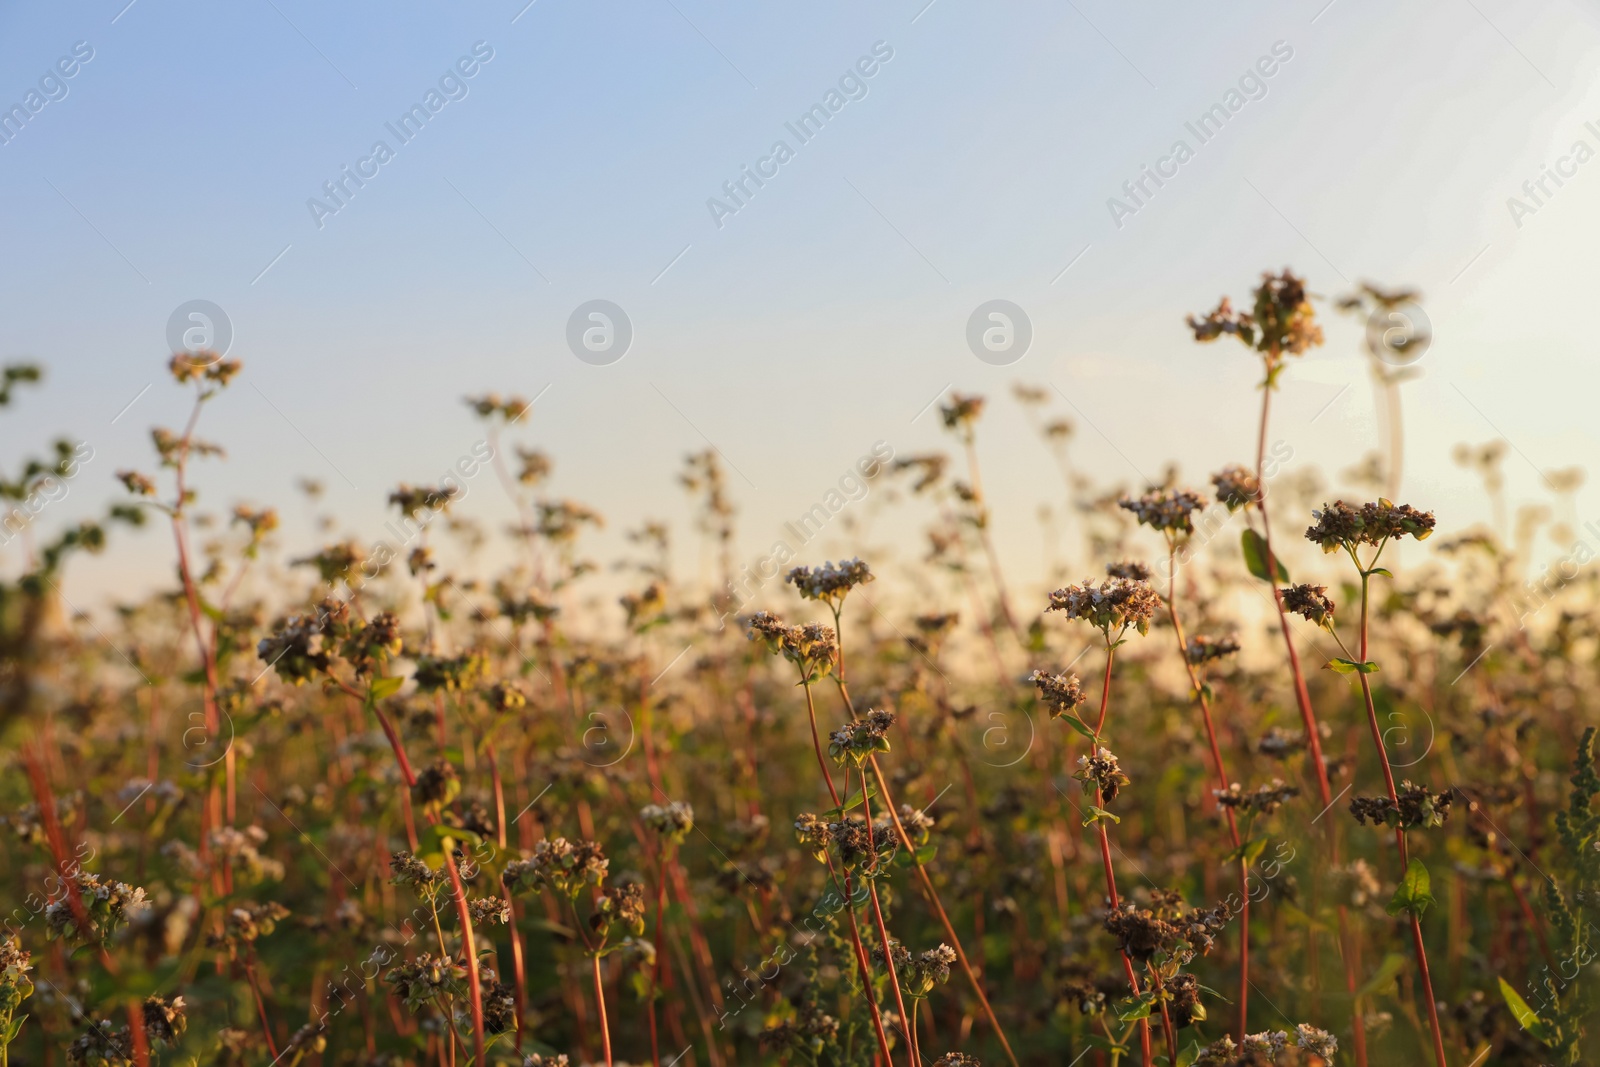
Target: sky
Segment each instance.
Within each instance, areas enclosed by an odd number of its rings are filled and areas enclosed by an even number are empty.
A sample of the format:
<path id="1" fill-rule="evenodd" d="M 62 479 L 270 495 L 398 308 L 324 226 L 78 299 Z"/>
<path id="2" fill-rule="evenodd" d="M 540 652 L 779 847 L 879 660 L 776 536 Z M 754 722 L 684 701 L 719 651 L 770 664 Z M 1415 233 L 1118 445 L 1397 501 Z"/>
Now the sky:
<path id="1" fill-rule="evenodd" d="M 9 473 L 59 435 L 90 445 L 94 457 L 38 518 L 41 535 L 118 497 L 114 470 L 152 467 L 149 427 L 181 423 L 189 398 L 163 374 L 172 315 L 196 299 L 221 308 L 246 371 L 207 411 L 200 431 L 230 453 L 196 475 L 203 505 L 274 504 L 285 513 L 284 543 L 297 553 L 315 542 L 294 485 L 316 477 L 345 532 L 376 535 L 393 485 L 434 481 L 484 436 L 461 397 L 490 390 L 539 399 L 514 440 L 555 457 L 552 494 L 586 501 L 613 519 L 604 546 L 647 515 L 668 519 L 692 546 L 678 474 L 685 454 L 713 446 L 730 466 L 743 558 L 753 558 L 880 441 L 902 456 L 950 445 L 930 404 L 951 389 L 991 396 L 979 443 L 1001 549 L 1024 576 L 1042 564 L 1034 509 L 1061 496 L 1053 465 L 1008 392 L 1015 381 L 1043 385 L 1076 428 L 1073 462 L 1100 480 L 1136 486 L 1176 460 L 1190 483 L 1253 453 L 1257 366 L 1237 345 L 1195 346 L 1182 320 L 1287 265 L 1309 279 L 1328 342 L 1286 372 L 1271 437 L 1332 476 L 1380 443 L 1362 327 L 1331 304 L 1361 281 L 1419 288 L 1434 338 L 1405 389 L 1406 498 L 1457 529 L 1489 517 L 1477 476 L 1450 460 L 1454 442 L 1504 439 L 1513 502 L 1549 502 L 1541 471 L 1592 466 L 1599 452 L 1591 314 L 1600 217 L 1600 0 L 1512 3 L 1506 0 L 1068 3 L 895 0 L 717 5 L 702 1 L 439 3 L 101 1 L 0 6 L 0 106 L 1 193 L 0 359 L 43 363 L 49 377 L 0 417 L 0 459 Z M 73 566 L 67 588 L 85 604 L 170 582 L 170 539 L 150 529 Z M 968 343 L 968 319 L 992 299 L 1020 307 L 1032 330 L 1026 354 L 1002 367 L 980 359 Z M 619 360 L 581 360 L 568 342 L 569 319 L 594 299 L 622 309 L 632 340 Z M 510 512 L 487 478 L 471 483 L 463 511 L 500 524 Z M 854 552 L 838 530 L 816 548 Z M 1597 519 L 1585 486 L 1576 517 Z"/>

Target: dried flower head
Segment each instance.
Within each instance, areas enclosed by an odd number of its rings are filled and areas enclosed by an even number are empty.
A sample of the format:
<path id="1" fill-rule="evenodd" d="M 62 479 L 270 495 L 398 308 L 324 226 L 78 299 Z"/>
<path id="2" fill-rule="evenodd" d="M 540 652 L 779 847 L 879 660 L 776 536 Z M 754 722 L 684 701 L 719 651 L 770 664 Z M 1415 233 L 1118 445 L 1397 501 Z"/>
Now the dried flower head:
<path id="1" fill-rule="evenodd" d="M 1304 1023 L 1296 1025 L 1295 1043 L 1298 1047 L 1317 1056 L 1331 1064 L 1338 1047 L 1336 1038 L 1328 1032 Z"/>
<path id="2" fill-rule="evenodd" d="M 108 879 L 75 868 L 65 876 L 66 885 L 61 896 L 47 904 L 44 911 L 47 937 L 51 940 L 62 938 L 75 945 L 102 944 L 119 928 L 149 907 L 145 890 L 122 882 Z M 72 904 L 73 890 L 83 906 L 83 918 L 78 917 Z"/>
<path id="3" fill-rule="evenodd" d="M 1421 512 L 1408 505 L 1395 505 L 1384 498 L 1374 503 L 1363 504 L 1358 510 L 1340 499 L 1313 514 L 1317 522 L 1306 529 L 1306 538 L 1330 553 L 1342 548 L 1353 549 L 1358 545 L 1380 546 L 1388 540 L 1408 535 L 1420 541 L 1430 537 L 1437 522 L 1431 512 Z"/>
<path id="4" fill-rule="evenodd" d="M 385 979 L 410 1012 L 417 1015 L 434 1002 L 442 1003 L 447 998 L 465 998 L 468 993 L 468 970 L 464 963 L 453 958 L 436 957 L 425 951 L 415 960 L 397 965 L 385 975 Z"/>
<path id="5" fill-rule="evenodd" d="M 942 420 L 946 428 L 968 433 L 981 415 L 986 401 L 982 396 L 952 392 L 949 404 L 941 404 L 939 408 Z"/>
<path id="6" fill-rule="evenodd" d="M 1227 790 L 1212 790 L 1220 806 L 1236 809 L 1243 809 L 1256 814 L 1271 814 L 1286 802 L 1300 793 L 1299 788 L 1275 778 L 1270 783 L 1259 786 L 1253 791 L 1244 791 L 1239 783 L 1231 783 Z"/>
<path id="7" fill-rule="evenodd" d="M 982 1067 L 981 1062 L 975 1057 L 959 1052 L 950 1052 L 941 1056 L 933 1063 L 933 1067 Z"/>
<path id="8" fill-rule="evenodd" d="M 596 900 L 595 909 L 589 920 L 591 927 L 604 937 L 614 924 L 620 925 L 635 936 L 642 934 L 645 924 L 645 901 L 643 884 L 631 882 L 620 885 L 606 886 Z"/>
<path id="9" fill-rule="evenodd" d="M 499 897 L 469 899 L 468 908 L 470 919 L 474 926 L 487 927 L 510 924 L 511 919 L 511 905 L 506 899 Z"/>
<path id="10" fill-rule="evenodd" d="M 1300 584 L 1280 590 L 1285 611 L 1300 615 L 1310 621 L 1326 628 L 1332 628 L 1335 608 L 1333 601 L 1326 595 L 1326 586 L 1305 584 Z"/>
<path id="11" fill-rule="evenodd" d="M 829 754 L 837 762 L 841 763 L 848 758 L 858 766 L 862 765 L 873 755 L 891 750 L 887 732 L 897 719 L 893 712 L 874 708 L 863 718 L 849 722 L 835 730 L 830 736 Z"/>
<path id="12" fill-rule="evenodd" d="M 1139 523 L 1165 533 L 1186 535 L 1193 532 L 1193 513 L 1204 508 L 1208 501 L 1190 490 L 1170 489 L 1152 489 L 1137 499 L 1123 498 L 1118 505 L 1135 515 Z"/>
<path id="13" fill-rule="evenodd" d="M 600 845 L 591 841 L 572 842 L 559 837 L 537 842 L 529 859 L 512 861 L 502 874 L 502 882 L 515 893 L 547 888 L 574 900 L 584 885 L 600 886 L 607 874 L 610 865 Z"/>
<path id="14" fill-rule="evenodd" d="M 852 588 L 869 583 L 875 579 L 868 565 L 858 558 L 841 561 L 837 566 L 831 560 L 819 567 L 798 566 L 790 570 L 785 578 L 786 583 L 794 585 L 803 598 L 822 601 L 832 606 L 837 606 Z"/>
<path id="15" fill-rule="evenodd" d="M 1078 767 L 1073 776 L 1081 782 L 1086 793 L 1098 791 L 1102 804 L 1109 804 L 1120 792 L 1121 787 L 1130 783 L 1129 777 L 1121 770 L 1117 757 L 1107 748 L 1102 746 L 1096 748 L 1093 754 L 1078 757 Z"/>
<path id="16" fill-rule="evenodd" d="M 645 826 L 673 843 L 681 843 L 693 828 L 694 822 L 694 810 L 688 803 L 672 802 L 664 806 L 648 805 L 641 810 L 640 817 Z"/>
<path id="17" fill-rule="evenodd" d="M 1130 560 L 1125 560 L 1107 564 L 1105 569 L 1108 576 L 1118 578 L 1140 581 L 1149 581 L 1152 573 L 1149 567 L 1141 562 Z"/>
<path id="18" fill-rule="evenodd" d="M 1255 475 L 1242 466 L 1230 465 L 1212 476 L 1211 481 L 1216 490 L 1217 500 L 1229 509 L 1230 513 L 1260 502 L 1261 486 Z"/>
<path id="19" fill-rule="evenodd" d="M 1351 814 L 1364 826 L 1370 819 L 1374 826 L 1381 825 L 1406 829 L 1417 827 L 1430 828 L 1442 826 L 1447 819 L 1454 799 L 1454 792 L 1433 793 L 1424 786 L 1415 785 L 1406 779 L 1397 791 L 1397 801 L 1387 796 L 1353 798 L 1350 805 Z"/>
<path id="20" fill-rule="evenodd" d="M 1149 623 L 1161 605 L 1160 598 L 1145 581 L 1115 577 L 1108 577 L 1097 586 L 1091 582 L 1065 587 L 1050 593 L 1048 611 L 1063 611 L 1070 618 L 1083 619 L 1100 630 L 1111 641 L 1113 629 L 1120 635 L 1131 626 L 1143 634 L 1148 632 Z"/>
<path id="21" fill-rule="evenodd" d="M 187 1028 L 186 1004 L 183 996 L 169 998 L 153 995 L 146 998 L 142 1006 L 143 1021 L 147 1039 L 161 1047 L 173 1047 Z"/>
<path id="22" fill-rule="evenodd" d="M 1213 638 L 1205 635 L 1197 635 L 1189 639 L 1185 647 L 1185 656 L 1190 664 L 1201 665 L 1238 653 L 1241 647 L 1236 639 L 1232 637 Z"/>
<path id="23" fill-rule="evenodd" d="M 1081 688 L 1080 682 L 1076 675 L 1067 672 L 1052 674 L 1036 669 L 1029 679 L 1036 685 L 1040 701 L 1048 707 L 1052 719 L 1071 713 L 1087 699 Z"/>
<path id="24" fill-rule="evenodd" d="M 824 625 L 809 624 L 799 627 L 790 626 L 766 612 L 758 612 L 747 619 L 747 634 L 752 641 L 763 640 L 771 651 L 779 653 L 799 668 L 804 682 L 808 685 L 832 672 L 837 646 L 837 638 L 833 628 Z"/>

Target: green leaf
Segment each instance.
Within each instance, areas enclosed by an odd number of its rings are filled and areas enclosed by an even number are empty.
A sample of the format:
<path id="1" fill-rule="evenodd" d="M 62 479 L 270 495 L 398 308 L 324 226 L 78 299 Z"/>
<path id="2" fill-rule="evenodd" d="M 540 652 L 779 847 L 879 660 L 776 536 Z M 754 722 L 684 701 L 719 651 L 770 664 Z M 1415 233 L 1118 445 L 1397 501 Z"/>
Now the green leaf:
<path id="1" fill-rule="evenodd" d="M 1377 673 L 1380 669 L 1377 663 L 1370 661 L 1359 662 L 1341 658 L 1334 658 L 1324 665 L 1324 669 L 1330 669 L 1342 674 L 1358 673 L 1365 674 Z"/>
<path id="2" fill-rule="evenodd" d="M 1431 881 L 1428 871 L 1420 859 L 1411 858 L 1400 884 L 1386 909 L 1391 916 L 1406 913 L 1420 919 L 1430 905 L 1436 902 L 1430 891 Z"/>
<path id="3" fill-rule="evenodd" d="M 925 865 L 933 859 L 938 847 L 932 843 L 917 849 L 914 853 L 899 849 L 895 856 L 895 863 L 899 866 L 907 868 L 917 865 Z"/>
<path id="4" fill-rule="evenodd" d="M 375 703 L 392 695 L 404 685 L 405 679 L 401 677 L 394 677 L 390 678 L 377 678 L 372 680 L 369 687 L 369 700 Z"/>
<path id="5" fill-rule="evenodd" d="M 1268 843 L 1268 837 L 1262 836 L 1243 843 L 1239 848 L 1231 851 L 1225 859 L 1225 863 L 1229 864 L 1242 862 L 1246 867 L 1250 866 L 1262 853 Z"/>
<path id="6" fill-rule="evenodd" d="M 482 837 L 475 832 L 467 829 L 439 824 L 426 826 L 419 835 L 419 846 L 443 854 L 445 846 L 444 842 L 448 839 L 453 841 L 457 847 L 464 845 L 474 847 L 482 843 Z"/>
<path id="7" fill-rule="evenodd" d="M 1094 805 L 1089 805 L 1089 809 L 1092 814 L 1084 820 L 1082 825 L 1086 827 L 1094 823 L 1103 819 L 1109 819 L 1115 823 L 1120 824 L 1120 817 L 1104 809 Z"/>
<path id="8" fill-rule="evenodd" d="M 838 821 L 844 813 L 862 804 L 864 798 L 875 799 L 878 794 L 873 784 L 869 782 L 865 793 L 859 793 L 847 801 L 840 807 L 833 808 L 821 813 L 820 818 L 826 821 Z"/>
<path id="9" fill-rule="evenodd" d="M 1356 995 L 1358 999 L 1366 998 L 1390 987 L 1398 975 L 1407 964 L 1407 957 L 1397 953 L 1389 953 L 1385 957 L 1377 972 L 1357 990 Z"/>
<path id="10" fill-rule="evenodd" d="M 1154 991 L 1147 991 L 1134 998 L 1127 998 L 1116 1003 L 1113 1010 L 1121 1022 L 1132 1022 L 1148 1018 L 1156 1001 Z"/>
<path id="11" fill-rule="evenodd" d="M 1253 576 L 1265 581 L 1274 581 L 1274 576 L 1269 574 L 1267 564 L 1268 553 L 1265 539 L 1253 529 L 1247 529 L 1241 533 L 1241 546 L 1247 568 Z M 1275 553 L 1273 559 L 1276 581 L 1286 583 L 1291 581 L 1289 573 Z"/>
<path id="12" fill-rule="evenodd" d="M 1063 721 L 1081 735 L 1090 740 L 1105 744 L 1105 738 L 1101 737 L 1097 739 L 1095 733 L 1075 714 L 1063 716 Z"/>
<path id="13" fill-rule="evenodd" d="M 1356 664 L 1356 670 L 1362 674 L 1373 674 L 1379 672 L 1380 669 L 1378 663 L 1371 661 L 1366 661 L 1361 663 Z"/>
<path id="14" fill-rule="evenodd" d="M 1541 1042 L 1548 1042 L 1551 1034 L 1549 1025 L 1539 1017 L 1520 995 L 1501 977 L 1498 981 L 1500 992 L 1508 1007 L 1521 1026 Z"/>
<path id="15" fill-rule="evenodd" d="M 1383 568 L 1374 568 L 1366 573 L 1369 575 L 1381 575 L 1386 577 L 1393 578 L 1392 574 L 1387 568 Z"/>

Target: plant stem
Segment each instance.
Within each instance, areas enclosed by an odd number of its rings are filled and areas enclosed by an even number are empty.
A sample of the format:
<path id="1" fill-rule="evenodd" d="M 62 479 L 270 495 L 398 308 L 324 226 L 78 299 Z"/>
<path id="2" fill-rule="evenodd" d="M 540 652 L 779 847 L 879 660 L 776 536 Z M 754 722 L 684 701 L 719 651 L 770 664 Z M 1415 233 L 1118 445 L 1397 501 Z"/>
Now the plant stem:
<path id="1" fill-rule="evenodd" d="M 1170 618 L 1178 645 L 1180 657 L 1184 664 L 1193 690 L 1200 706 L 1220 790 L 1227 791 L 1230 783 L 1216 735 L 1209 700 L 1195 664 L 1190 661 L 1183 629 L 1176 605 L 1175 562 L 1176 542 L 1169 540 L 1169 588 L 1167 600 Z M 1249 896 L 1247 867 L 1242 857 L 1238 861 L 1240 888 L 1240 972 L 1238 1002 L 1238 1038 L 1242 1042 L 1247 1032 L 1249 981 Z M 1242 846 L 1235 813 L 1231 807 L 1224 807 L 1224 812 L 1233 848 L 1237 852 Z"/>
<path id="2" fill-rule="evenodd" d="M 1431 977 L 1419 920 L 1415 912 L 1409 912 L 1413 946 L 1418 963 L 1423 995 L 1426 1001 L 1437 1067 L 1447 1067 L 1436 1003 L 1431 981 Z M 1392 770 L 1377 717 L 1368 674 L 1364 670 L 1358 672 L 1372 738 L 1379 758 L 1391 802 L 1398 808 L 1398 798 Z M 1363 666 L 1369 660 L 1369 604 L 1370 568 L 1359 568 L 1361 572 L 1361 608 L 1358 652 Z M 1402 875 L 1410 863 L 1404 825 L 1398 825 L 1396 831 Z"/>

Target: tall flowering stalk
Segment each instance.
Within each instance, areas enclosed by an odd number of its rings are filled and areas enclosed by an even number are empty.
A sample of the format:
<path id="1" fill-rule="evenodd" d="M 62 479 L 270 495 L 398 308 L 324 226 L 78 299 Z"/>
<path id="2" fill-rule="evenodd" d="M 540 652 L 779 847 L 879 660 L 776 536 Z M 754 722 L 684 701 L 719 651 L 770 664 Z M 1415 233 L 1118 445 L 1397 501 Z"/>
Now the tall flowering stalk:
<path id="1" fill-rule="evenodd" d="M 1227 472 L 1229 485 L 1218 484 L 1219 497 L 1233 510 L 1254 510 L 1262 522 L 1259 536 L 1252 527 L 1243 534 L 1246 556 L 1256 576 L 1271 583 L 1273 598 L 1321 803 L 1325 810 L 1333 801 L 1326 762 L 1322 754 L 1320 730 L 1278 582 L 1288 578 L 1274 551 L 1266 489 L 1266 457 L 1271 398 L 1289 357 L 1302 355 L 1323 343 L 1323 335 L 1301 279 L 1285 268 L 1280 274 L 1264 273 L 1261 284 L 1254 290 L 1252 311 L 1238 312 L 1225 295 L 1205 318 L 1188 317 L 1187 323 L 1198 343 L 1209 343 L 1225 335 L 1233 336 L 1261 358 L 1263 377 L 1259 387 L 1262 393 L 1253 477 L 1236 468 Z M 1353 997 L 1353 1034 L 1357 1067 L 1367 1067 L 1364 1019 L 1360 1009 L 1346 909 L 1338 906 L 1339 937 L 1347 990 Z M 1333 862 L 1338 864 L 1338 834 L 1331 821 L 1326 833 Z"/>
<path id="2" fill-rule="evenodd" d="M 923 840 L 914 841 L 906 826 L 907 817 L 922 814 L 905 805 L 906 818 L 896 805 L 886 776 L 882 772 L 875 753 L 868 753 L 866 763 L 872 770 L 874 783 L 905 854 L 910 857 L 924 891 L 953 947 L 952 951 L 1012 1066 L 1019 1067 L 1016 1057 L 949 918 L 924 862 L 925 830 L 920 833 Z M 875 580 L 868 564 L 858 558 L 841 561 L 836 567 L 831 561 L 820 567 L 795 567 L 786 576 L 786 582 L 795 586 L 804 598 L 822 602 L 833 614 L 838 641 L 833 678 L 845 708 L 853 721 L 860 718 L 849 692 L 842 633 L 842 612 L 845 599 L 851 589 Z"/>
<path id="3" fill-rule="evenodd" d="M 1373 699 L 1370 677 L 1380 669 L 1369 657 L 1370 582 L 1375 575 L 1392 576 L 1377 563 L 1389 542 L 1408 536 L 1420 541 L 1430 536 L 1436 523 L 1433 514 L 1382 499 L 1356 508 L 1338 500 L 1315 514 L 1317 522 L 1306 530 L 1306 537 L 1328 553 L 1344 552 L 1359 573 L 1361 602 L 1357 653 L 1353 658 L 1333 625 L 1333 606 L 1319 587 L 1299 586 L 1279 593 L 1280 599 L 1292 602 L 1307 618 L 1315 618 L 1336 640 L 1346 655 L 1327 664 L 1334 671 L 1357 674 L 1364 701 L 1371 737 L 1383 771 L 1389 806 L 1385 821 L 1394 828 L 1403 873 L 1399 890 L 1390 906 L 1391 914 L 1407 914 L 1433 1039 L 1437 1067 L 1447 1067 L 1420 919 L 1432 899 L 1426 869 L 1410 856 L 1405 832 L 1410 825 L 1436 825 L 1444 820 L 1441 810 L 1434 821 L 1433 811 L 1441 807 L 1430 802 L 1427 817 L 1408 819 L 1396 784 Z M 1363 817 L 1361 797 L 1351 803 L 1359 821 Z M 1362 552 L 1370 547 L 1371 555 L 1363 562 Z"/>
<path id="4" fill-rule="evenodd" d="M 835 821 L 804 814 L 796 821 L 796 831 L 803 844 L 811 844 L 835 881 L 842 885 L 852 945 L 875 1034 L 886 1067 L 894 1063 L 872 982 L 871 970 L 855 916 L 852 870 L 862 856 L 877 854 L 879 843 L 869 822 L 867 826 L 868 841 L 863 846 L 836 787 L 823 754 L 811 686 L 833 670 L 837 645 L 836 631 L 822 625 L 790 626 L 766 612 L 758 612 L 747 621 L 750 640 L 763 640 L 771 651 L 781 654 L 796 667 L 805 696 L 816 761 L 833 804 Z M 835 863 L 829 844 L 839 853 L 839 865 Z"/>
<path id="5" fill-rule="evenodd" d="M 1207 664 L 1238 651 L 1238 642 L 1197 637 L 1187 640 L 1178 611 L 1176 585 L 1176 562 L 1179 549 L 1187 543 L 1194 530 L 1192 515 L 1206 506 L 1205 498 L 1186 490 L 1156 490 L 1136 500 L 1123 500 L 1120 506 L 1134 513 L 1139 522 L 1161 533 L 1167 546 L 1168 568 L 1167 610 L 1179 651 L 1189 679 L 1192 696 L 1200 707 L 1219 790 L 1228 791 L 1231 785 L 1211 714 L 1211 691 L 1202 674 Z M 1229 860 L 1236 866 L 1239 884 L 1240 949 L 1238 1005 L 1238 1035 L 1241 1041 L 1248 1031 L 1250 916 L 1248 878 L 1249 863 L 1233 807 L 1222 806 L 1233 850 Z"/>
<path id="6" fill-rule="evenodd" d="M 1062 718 L 1091 740 L 1091 754 L 1081 757 L 1074 776 L 1080 780 L 1086 793 L 1093 793 L 1094 802 L 1084 824 L 1096 827 L 1108 900 L 1114 914 L 1121 906 L 1106 823 L 1121 821 L 1106 808 L 1129 782 L 1104 737 L 1115 652 L 1131 628 L 1143 636 L 1160 604 L 1160 598 L 1144 580 L 1111 576 L 1097 586 L 1089 582 L 1065 587 L 1050 594 L 1048 611 L 1060 611 L 1071 619 L 1081 619 L 1101 632 L 1106 654 L 1099 713 L 1091 729 L 1075 709 L 1084 700 L 1075 677 L 1068 675 L 1045 676 L 1035 671 L 1034 679 L 1056 717 Z M 1127 950 L 1119 949 L 1126 976 L 1134 997 L 1142 996 L 1139 979 Z M 1171 1062 L 1177 1062 L 1176 1043 L 1166 1001 L 1160 1000 Z M 1139 1020 L 1144 1067 L 1152 1067 L 1153 1061 L 1148 1020 Z"/>

